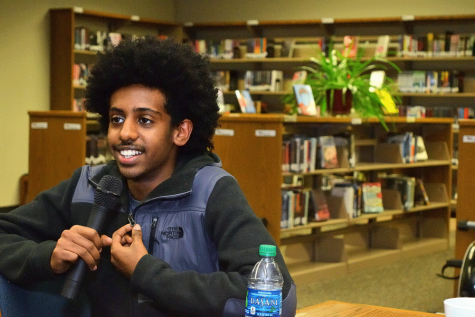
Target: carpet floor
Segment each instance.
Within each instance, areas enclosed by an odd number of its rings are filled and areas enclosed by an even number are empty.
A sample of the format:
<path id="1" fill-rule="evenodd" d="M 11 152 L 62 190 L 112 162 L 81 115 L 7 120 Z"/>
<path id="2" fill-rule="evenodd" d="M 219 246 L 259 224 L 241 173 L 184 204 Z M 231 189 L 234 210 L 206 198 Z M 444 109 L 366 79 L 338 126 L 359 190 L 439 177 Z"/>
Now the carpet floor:
<path id="1" fill-rule="evenodd" d="M 454 281 L 442 278 L 438 276 L 447 260 L 454 258 L 454 231 L 451 230 L 450 246 L 448 250 L 427 255 L 412 258 L 363 270 L 341 277 L 320 281 L 314 284 L 297 286 L 297 308 L 300 309 L 330 300 L 381 306 L 432 313 L 444 311 L 443 300 L 454 297 Z M 454 270 L 449 268 L 445 270 L 445 275 L 450 276 L 454 274 Z"/>

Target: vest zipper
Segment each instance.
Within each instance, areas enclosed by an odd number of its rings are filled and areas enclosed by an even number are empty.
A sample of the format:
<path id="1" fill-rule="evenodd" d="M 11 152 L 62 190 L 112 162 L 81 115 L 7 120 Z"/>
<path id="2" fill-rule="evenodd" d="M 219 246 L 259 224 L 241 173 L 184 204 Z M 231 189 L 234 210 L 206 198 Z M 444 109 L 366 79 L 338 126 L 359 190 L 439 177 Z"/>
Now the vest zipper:
<path id="1" fill-rule="evenodd" d="M 153 217 L 152 220 L 150 235 L 149 241 L 149 245 L 148 252 L 153 255 L 153 248 L 155 237 L 155 235 L 159 218 L 157 217 Z"/>
<path id="2" fill-rule="evenodd" d="M 131 226 L 133 227 L 136 223 L 136 221 L 135 221 L 132 213 L 133 212 L 129 213 L 128 217 L 128 221 Z"/>

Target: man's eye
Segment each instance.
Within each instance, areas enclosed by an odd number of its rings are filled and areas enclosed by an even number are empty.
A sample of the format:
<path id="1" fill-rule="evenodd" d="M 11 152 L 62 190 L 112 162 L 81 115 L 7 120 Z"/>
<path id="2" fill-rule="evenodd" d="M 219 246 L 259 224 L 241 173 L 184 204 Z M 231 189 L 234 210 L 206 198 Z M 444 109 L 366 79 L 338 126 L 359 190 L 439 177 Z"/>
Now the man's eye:
<path id="1" fill-rule="evenodd" d="M 122 123 L 124 121 L 122 117 L 118 116 L 113 116 L 110 118 L 110 122 L 113 123 Z"/>
<path id="2" fill-rule="evenodd" d="M 140 117 L 139 122 L 143 124 L 148 124 L 152 123 L 152 120 L 151 120 L 147 118 L 141 118 Z"/>

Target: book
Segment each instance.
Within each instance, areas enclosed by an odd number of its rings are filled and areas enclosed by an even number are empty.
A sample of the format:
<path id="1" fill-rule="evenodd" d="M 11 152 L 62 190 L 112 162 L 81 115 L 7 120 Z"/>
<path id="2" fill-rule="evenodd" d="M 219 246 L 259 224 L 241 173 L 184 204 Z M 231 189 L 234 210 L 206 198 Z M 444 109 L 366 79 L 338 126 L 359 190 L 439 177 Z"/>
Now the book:
<path id="1" fill-rule="evenodd" d="M 246 100 L 239 90 L 235 90 L 235 94 L 237 98 L 240 108 L 240 109 L 242 113 L 246 113 Z"/>
<path id="2" fill-rule="evenodd" d="M 350 57 L 354 57 L 357 55 L 358 43 L 358 37 L 356 36 L 344 36 L 343 42 L 344 48 L 342 54 L 343 56 Z"/>
<path id="3" fill-rule="evenodd" d="M 295 226 L 306 225 L 308 222 L 309 199 L 310 195 L 310 190 L 306 189 L 302 189 L 304 190 L 298 190 L 294 191 L 295 198 L 294 203 L 294 212 L 293 225 Z"/>
<path id="4" fill-rule="evenodd" d="M 292 84 L 295 85 L 299 84 L 300 85 L 304 84 L 307 77 L 307 71 L 303 70 L 299 70 L 301 71 L 295 71 L 292 80 Z"/>
<path id="5" fill-rule="evenodd" d="M 363 204 L 362 213 L 380 213 L 384 211 L 383 204 L 381 186 L 381 182 L 367 182 L 362 184 L 362 206 Z"/>
<path id="6" fill-rule="evenodd" d="M 417 203 L 421 203 L 424 205 L 428 205 L 430 204 L 430 200 L 425 189 L 425 187 L 423 183 L 423 180 L 419 178 L 417 178 L 416 181 L 415 204 Z"/>
<path id="7" fill-rule="evenodd" d="M 281 53 L 281 57 L 285 57 L 292 58 L 295 44 L 295 40 L 293 39 L 285 39 L 282 43 Z"/>
<path id="8" fill-rule="evenodd" d="M 247 90 L 243 90 L 242 93 L 241 93 L 245 101 L 246 114 L 247 113 L 256 113 L 256 109 L 253 101 L 249 91 Z"/>
<path id="9" fill-rule="evenodd" d="M 407 176 L 394 174 L 395 175 L 388 175 L 381 178 L 381 187 L 384 189 L 391 189 L 399 191 L 401 197 L 401 201 L 403 208 L 405 211 L 409 210 L 414 207 L 415 190 L 415 186 L 416 182 L 414 177 Z"/>
<path id="10" fill-rule="evenodd" d="M 437 93 L 438 91 L 438 72 L 436 71 L 427 71 L 426 74 L 427 74 L 426 83 L 426 92 L 429 93 Z"/>
<path id="11" fill-rule="evenodd" d="M 320 166 L 322 168 L 339 168 L 338 162 L 336 145 L 333 136 L 319 136 L 318 139 L 318 150 Z"/>
<path id="12" fill-rule="evenodd" d="M 280 70 L 263 70 L 261 71 L 246 71 L 244 78 L 244 88 L 251 91 L 274 91 L 272 92 L 282 91 L 283 87 L 283 72 Z"/>
<path id="13" fill-rule="evenodd" d="M 390 41 L 390 36 L 388 35 L 380 35 L 382 36 L 378 36 L 375 53 L 374 55 L 377 56 L 386 57 L 387 55 L 389 45 Z"/>
<path id="14" fill-rule="evenodd" d="M 310 191 L 309 217 L 313 221 L 322 221 L 330 219 L 330 214 L 327 202 L 323 191 L 319 189 L 314 189 Z"/>
<path id="15" fill-rule="evenodd" d="M 296 84 L 298 85 L 293 85 L 293 89 L 299 110 L 300 115 L 320 116 L 319 107 L 316 106 L 312 90 L 310 85 L 300 85 Z"/>
<path id="16" fill-rule="evenodd" d="M 425 147 L 424 141 L 422 136 L 415 136 L 416 141 L 415 144 L 415 160 L 416 162 L 428 160 L 428 154 Z"/>
<path id="17" fill-rule="evenodd" d="M 287 190 L 283 190 L 285 191 L 282 191 L 282 198 L 281 217 L 281 228 L 289 228 L 289 213 L 290 197 L 292 192 Z"/>
<path id="18" fill-rule="evenodd" d="M 356 218 L 356 216 L 354 210 L 354 200 L 355 192 L 352 186 L 334 186 L 331 190 L 331 194 L 332 196 L 341 198 L 347 214 L 348 218 L 351 219 Z"/>
<path id="19" fill-rule="evenodd" d="M 227 91 L 229 90 L 230 82 L 230 72 L 228 71 L 213 71 L 209 73 L 211 77 L 212 78 L 214 87 L 215 87 L 223 91 Z"/>
<path id="20" fill-rule="evenodd" d="M 348 167 L 352 168 L 355 167 L 356 163 L 356 150 L 355 143 L 354 134 L 349 131 L 344 131 L 333 135 L 335 143 L 336 146 L 346 148 L 348 152 Z"/>

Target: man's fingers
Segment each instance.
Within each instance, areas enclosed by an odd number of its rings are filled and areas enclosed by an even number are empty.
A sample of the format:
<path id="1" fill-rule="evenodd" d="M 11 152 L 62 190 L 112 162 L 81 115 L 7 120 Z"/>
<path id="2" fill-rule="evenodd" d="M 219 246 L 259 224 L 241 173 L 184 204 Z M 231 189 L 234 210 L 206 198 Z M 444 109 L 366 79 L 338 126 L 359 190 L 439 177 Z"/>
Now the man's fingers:
<path id="1" fill-rule="evenodd" d="M 94 243 L 94 244 L 98 250 L 102 248 L 103 244 L 102 245 L 102 240 L 96 230 L 91 228 L 77 225 L 76 225 L 72 227 L 71 227 L 70 231 L 76 233 L 90 241 Z"/>
<path id="2" fill-rule="evenodd" d="M 125 236 L 131 231 L 133 227 L 129 224 L 126 224 L 117 230 L 113 233 L 112 238 L 113 242 L 120 242 L 124 236 Z"/>
<path id="3" fill-rule="evenodd" d="M 139 224 L 135 224 L 132 231 L 132 238 L 133 242 L 138 241 L 142 241 L 142 233 L 141 228 Z"/>

